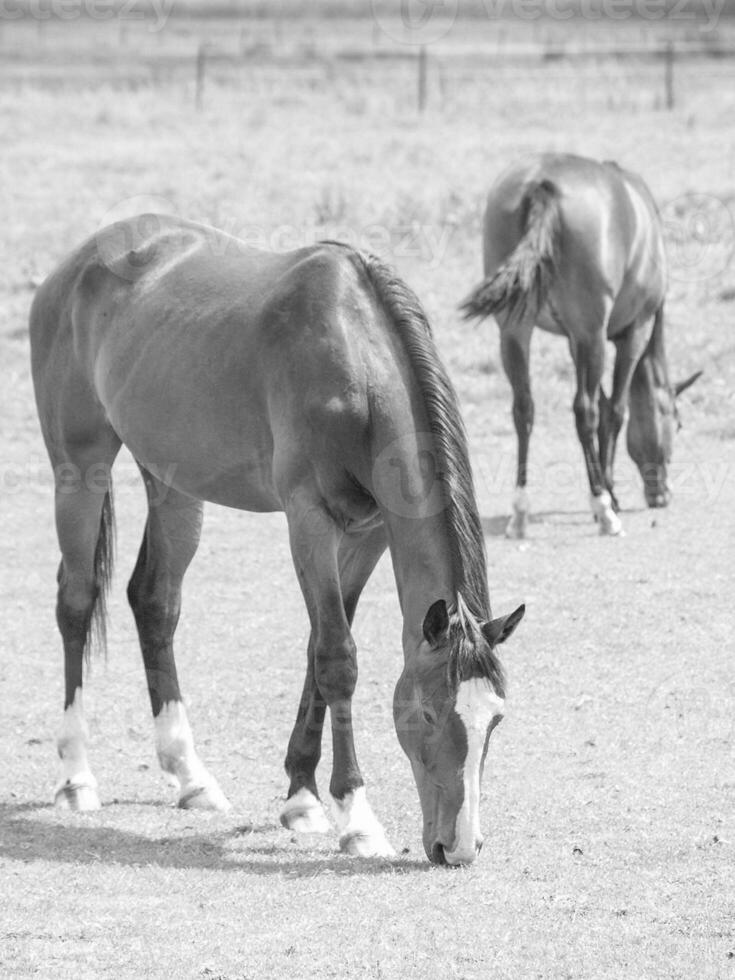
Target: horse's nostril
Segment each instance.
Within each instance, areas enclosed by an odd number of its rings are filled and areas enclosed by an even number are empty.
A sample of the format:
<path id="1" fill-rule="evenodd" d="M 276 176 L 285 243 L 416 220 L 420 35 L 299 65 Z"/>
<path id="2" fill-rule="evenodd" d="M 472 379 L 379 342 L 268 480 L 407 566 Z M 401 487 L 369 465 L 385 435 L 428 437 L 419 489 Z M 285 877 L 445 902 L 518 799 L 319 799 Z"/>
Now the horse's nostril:
<path id="1" fill-rule="evenodd" d="M 433 846 L 431 856 L 432 863 L 439 865 L 446 865 L 447 861 L 446 860 L 444 847 L 442 843 L 436 842 Z"/>
<path id="2" fill-rule="evenodd" d="M 484 842 L 485 841 L 481 839 L 477 841 L 476 846 L 477 854 L 479 855 L 482 849 Z"/>

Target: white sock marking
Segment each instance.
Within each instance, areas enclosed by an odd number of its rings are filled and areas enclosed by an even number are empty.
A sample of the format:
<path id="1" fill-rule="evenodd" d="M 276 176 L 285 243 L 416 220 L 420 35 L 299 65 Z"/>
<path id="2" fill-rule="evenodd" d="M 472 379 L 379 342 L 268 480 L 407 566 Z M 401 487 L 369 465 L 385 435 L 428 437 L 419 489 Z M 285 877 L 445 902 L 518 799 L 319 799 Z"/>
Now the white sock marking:
<path id="1" fill-rule="evenodd" d="M 528 494 L 526 488 L 517 486 L 515 489 L 512 503 L 513 511 L 506 528 L 506 537 L 513 538 L 521 538 L 525 537 L 528 521 L 530 506 Z"/>
<path id="2" fill-rule="evenodd" d="M 455 702 L 455 710 L 464 724 L 468 748 L 463 772 L 464 800 L 456 819 L 454 848 L 450 851 L 445 851 L 445 857 L 450 864 L 469 863 L 476 857 L 476 842 L 481 839 L 479 816 L 480 788 L 480 764 L 489 726 L 495 716 L 503 713 L 504 701 L 495 692 L 490 682 L 484 678 L 472 678 L 460 683 Z"/>
<path id="3" fill-rule="evenodd" d="M 291 798 L 287 799 L 281 812 L 281 820 L 285 825 L 298 832 L 302 831 L 309 832 L 326 832 L 331 829 L 320 800 L 307 788 L 302 787 Z"/>
<path id="4" fill-rule="evenodd" d="M 57 749 L 61 762 L 61 775 L 55 791 L 57 794 L 65 785 L 86 786 L 96 789 L 96 781 L 89 768 L 86 749 L 88 737 L 88 728 L 84 717 L 82 689 L 77 687 L 72 704 L 65 709 L 60 733 L 57 742 Z"/>
<path id="5" fill-rule="evenodd" d="M 622 523 L 620 519 L 613 509 L 610 495 L 608 491 L 604 491 L 598 496 L 592 495 L 590 499 L 593 513 L 597 520 L 599 525 L 599 531 L 601 535 L 607 535 L 614 536 L 623 534 Z"/>
<path id="6" fill-rule="evenodd" d="M 194 746 L 193 737 L 184 705 L 179 701 L 165 702 L 160 712 L 154 719 L 156 748 L 160 764 L 164 772 L 172 776 L 179 782 L 181 800 L 201 789 L 205 790 L 212 803 L 219 809 L 225 809 L 229 806 L 217 783 L 200 760 Z"/>
<path id="7" fill-rule="evenodd" d="M 516 514 L 527 514 L 530 508 L 528 493 L 526 487 L 517 486 L 515 489 L 513 499 L 513 509 Z"/>
<path id="8" fill-rule="evenodd" d="M 390 856 L 395 853 L 387 839 L 382 826 L 375 816 L 367 800 L 365 787 L 362 786 L 347 794 L 341 801 L 332 797 L 333 813 L 341 838 L 356 837 L 363 837 L 369 839 L 369 852 L 376 855 Z"/>

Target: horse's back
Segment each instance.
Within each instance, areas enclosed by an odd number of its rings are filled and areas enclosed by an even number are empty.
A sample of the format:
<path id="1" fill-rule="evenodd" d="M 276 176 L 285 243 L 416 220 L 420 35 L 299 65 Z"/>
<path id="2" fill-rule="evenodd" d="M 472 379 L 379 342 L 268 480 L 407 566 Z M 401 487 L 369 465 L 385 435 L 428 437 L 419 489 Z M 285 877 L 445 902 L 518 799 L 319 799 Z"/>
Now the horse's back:
<path id="1" fill-rule="evenodd" d="M 642 180 L 615 165 L 566 154 L 532 155 L 508 168 L 489 191 L 484 224 L 485 273 L 492 276 L 520 243 L 524 233 L 525 205 L 531 190 L 542 182 L 555 190 L 559 219 L 557 238 L 556 271 L 546 307 L 540 311 L 538 325 L 555 333 L 567 332 L 559 321 L 600 314 L 603 308 L 609 316 L 609 334 L 627 326 L 643 306 L 655 308 L 661 303 L 666 283 L 660 223 L 653 200 Z"/>
<path id="2" fill-rule="evenodd" d="M 109 425 L 142 464 L 157 472 L 174 472 L 172 482 L 185 493 L 248 510 L 281 509 L 284 490 L 278 483 L 299 479 L 304 471 L 320 467 L 319 479 L 326 484 L 338 482 L 352 459 L 363 456 L 369 419 L 368 384 L 389 388 L 394 379 L 385 367 L 392 358 L 387 330 L 350 250 L 326 244 L 281 254 L 260 251 L 211 228 L 157 216 L 148 234 L 142 218 L 112 226 L 78 248 L 40 288 L 31 317 L 35 383 L 49 418 L 57 416 L 59 399 L 81 401 L 72 410 Z"/>

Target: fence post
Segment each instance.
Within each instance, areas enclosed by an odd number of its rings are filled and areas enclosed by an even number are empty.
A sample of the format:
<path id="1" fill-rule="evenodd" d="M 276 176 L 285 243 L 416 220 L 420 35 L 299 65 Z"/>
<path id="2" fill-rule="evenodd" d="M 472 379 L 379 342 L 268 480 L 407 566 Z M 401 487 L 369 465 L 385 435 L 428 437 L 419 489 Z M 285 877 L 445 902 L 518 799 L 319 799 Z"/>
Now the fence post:
<path id="1" fill-rule="evenodd" d="M 418 111 L 423 112 L 426 106 L 427 98 L 427 55 L 426 48 L 423 44 L 419 49 L 418 66 Z"/>
<path id="2" fill-rule="evenodd" d="M 206 69 L 206 43 L 200 42 L 197 53 L 196 64 L 196 74 L 195 103 L 197 111 L 201 111 L 203 107 L 204 86 Z"/>
<path id="3" fill-rule="evenodd" d="M 674 93 L 674 68 L 675 50 L 673 41 L 669 41 L 666 46 L 664 54 L 665 70 L 665 82 L 666 104 L 667 110 L 673 110 L 675 100 Z"/>

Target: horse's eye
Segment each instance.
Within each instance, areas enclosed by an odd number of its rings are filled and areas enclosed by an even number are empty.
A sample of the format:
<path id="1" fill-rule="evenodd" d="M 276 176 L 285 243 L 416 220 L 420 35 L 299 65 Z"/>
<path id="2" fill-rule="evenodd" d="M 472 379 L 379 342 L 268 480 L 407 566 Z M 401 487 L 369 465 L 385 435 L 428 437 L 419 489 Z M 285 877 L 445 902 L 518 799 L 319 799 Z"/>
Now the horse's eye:
<path id="1" fill-rule="evenodd" d="M 422 713 L 423 718 L 426 723 L 432 725 L 435 723 L 435 718 L 432 712 L 428 710 L 424 709 Z"/>

